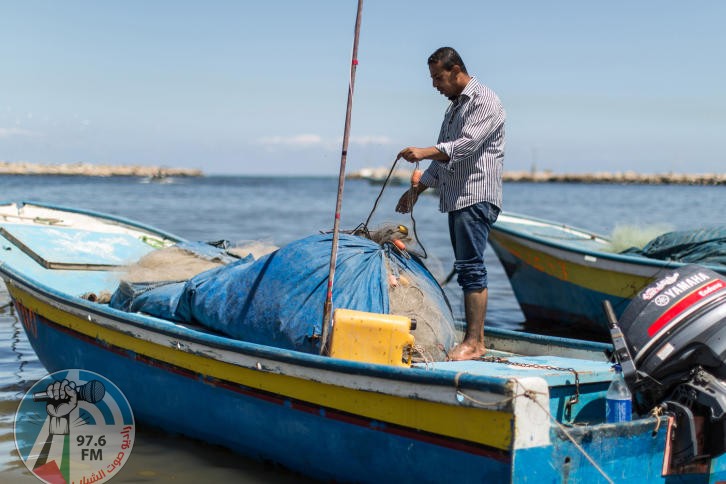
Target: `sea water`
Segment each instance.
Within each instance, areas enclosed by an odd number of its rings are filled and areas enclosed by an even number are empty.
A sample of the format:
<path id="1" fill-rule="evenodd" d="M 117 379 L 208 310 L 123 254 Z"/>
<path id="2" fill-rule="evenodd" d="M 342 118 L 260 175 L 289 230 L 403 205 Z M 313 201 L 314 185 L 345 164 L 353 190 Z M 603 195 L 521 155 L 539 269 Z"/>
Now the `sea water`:
<path id="1" fill-rule="evenodd" d="M 279 246 L 314 233 L 332 229 L 338 178 L 213 177 L 172 179 L 170 183 L 144 183 L 138 178 L 106 178 L 31 176 L 0 176 L 0 202 L 32 200 L 109 213 L 148 224 L 193 240 L 261 241 Z M 609 235 L 619 226 L 635 227 L 635 232 L 663 226 L 676 230 L 726 223 L 726 187 L 511 183 L 504 186 L 504 210 L 556 221 Z M 266 482 L 301 482 L 301 476 L 240 457 L 224 449 L 141 425 L 137 431 L 132 456 L 113 482 L 161 482 L 190 483 L 202 481 L 259 483 Z M 20 399 L 28 388 L 47 373 L 35 356 L 14 313 L 4 286 L 0 283 L 0 482 L 39 482 L 26 469 L 16 454 L 13 436 L 13 420 Z M 441 281 L 450 272 L 453 262 L 445 216 L 437 211 L 438 204 L 435 196 L 423 195 L 414 209 L 416 231 L 429 256 L 426 263 Z M 489 273 L 489 306 L 486 325 L 516 330 L 557 331 L 554 327 L 526 324 L 502 268 L 490 248 L 486 254 Z M 366 220 L 381 188 L 362 180 L 348 180 L 345 185 L 341 223 L 342 229 L 352 229 Z M 372 226 L 390 222 L 413 226 L 410 216 L 394 213 L 395 203 L 405 187 L 387 187 L 372 219 Z M 444 287 L 457 317 L 463 319 L 462 296 L 454 281 Z"/>

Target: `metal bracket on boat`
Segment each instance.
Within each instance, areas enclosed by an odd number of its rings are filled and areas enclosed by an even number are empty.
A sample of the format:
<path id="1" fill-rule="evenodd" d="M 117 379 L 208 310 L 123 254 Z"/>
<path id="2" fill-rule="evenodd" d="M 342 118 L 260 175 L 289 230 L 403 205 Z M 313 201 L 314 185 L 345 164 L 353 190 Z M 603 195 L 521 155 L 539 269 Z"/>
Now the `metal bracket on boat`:
<path id="1" fill-rule="evenodd" d="M 65 220 L 61 219 L 48 217 L 33 217 L 18 215 L 8 215 L 3 215 L 3 220 L 8 220 L 8 218 L 15 218 L 15 219 L 31 221 L 37 224 L 46 225 L 56 225 L 63 224 Z"/>
<path id="2" fill-rule="evenodd" d="M 184 351 L 189 351 L 190 347 L 189 345 L 180 341 L 176 340 L 171 340 L 170 342 L 172 347 L 176 348 L 177 350 Z"/>
<path id="3" fill-rule="evenodd" d="M 568 368 L 537 364 L 533 363 L 513 362 L 503 357 L 489 356 L 482 356 L 477 359 L 480 361 L 505 364 L 507 365 L 528 368 L 534 368 L 555 371 L 561 371 L 570 372 L 574 375 L 575 387 L 575 394 L 571 396 L 565 405 L 565 418 L 570 419 L 572 406 L 579 402 L 580 393 L 579 390 L 580 385 L 578 372 L 573 368 Z"/>

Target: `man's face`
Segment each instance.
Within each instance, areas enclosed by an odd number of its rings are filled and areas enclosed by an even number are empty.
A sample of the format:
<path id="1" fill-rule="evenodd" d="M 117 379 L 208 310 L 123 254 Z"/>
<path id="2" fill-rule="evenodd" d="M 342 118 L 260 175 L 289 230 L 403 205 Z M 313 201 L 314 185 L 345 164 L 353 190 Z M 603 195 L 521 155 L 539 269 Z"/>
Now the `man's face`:
<path id="1" fill-rule="evenodd" d="M 460 94 L 460 89 L 456 82 L 457 75 L 460 70 L 459 66 L 455 66 L 450 70 L 444 69 L 441 62 L 437 62 L 437 63 L 429 65 L 429 68 L 432 81 L 433 87 L 443 95 L 450 99 L 454 98 Z"/>

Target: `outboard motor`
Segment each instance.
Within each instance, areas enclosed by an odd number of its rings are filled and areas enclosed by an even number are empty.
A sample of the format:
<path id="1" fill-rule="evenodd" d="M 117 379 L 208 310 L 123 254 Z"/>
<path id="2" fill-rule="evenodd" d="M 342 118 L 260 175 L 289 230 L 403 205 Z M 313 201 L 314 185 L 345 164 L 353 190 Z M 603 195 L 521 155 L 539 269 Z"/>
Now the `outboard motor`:
<path id="1" fill-rule="evenodd" d="M 697 265 L 688 265 L 680 268 L 661 271 L 629 304 L 618 322 L 608 302 L 603 303 L 611 325 L 611 335 L 616 355 L 621 364 L 624 377 L 634 397 L 634 404 L 639 413 L 645 413 L 660 405 L 675 417 L 675 432 L 671 450 L 671 462 L 673 466 L 682 466 L 698 460 L 714 457 L 726 452 L 726 277 Z"/>

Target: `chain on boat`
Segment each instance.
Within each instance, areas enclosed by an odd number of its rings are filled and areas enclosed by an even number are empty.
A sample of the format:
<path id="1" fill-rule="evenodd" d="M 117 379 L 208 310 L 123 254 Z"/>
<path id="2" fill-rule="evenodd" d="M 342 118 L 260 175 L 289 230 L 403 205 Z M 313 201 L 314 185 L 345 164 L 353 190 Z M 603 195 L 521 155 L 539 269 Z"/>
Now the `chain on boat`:
<path id="1" fill-rule="evenodd" d="M 575 394 L 571 396 L 566 404 L 565 409 L 566 416 L 568 419 L 573 405 L 579 402 L 580 390 L 579 373 L 573 368 L 557 367 L 557 366 L 537 364 L 533 363 L 514 362 L 502 357 L 488 356 L 481 356 L 475 360 L 486 362 L 499 363 L 512 366 L 516 366 L 526 368 L 532 368 L 556 371 L 570 372 L 574 375 L 575 389 Z"/>

